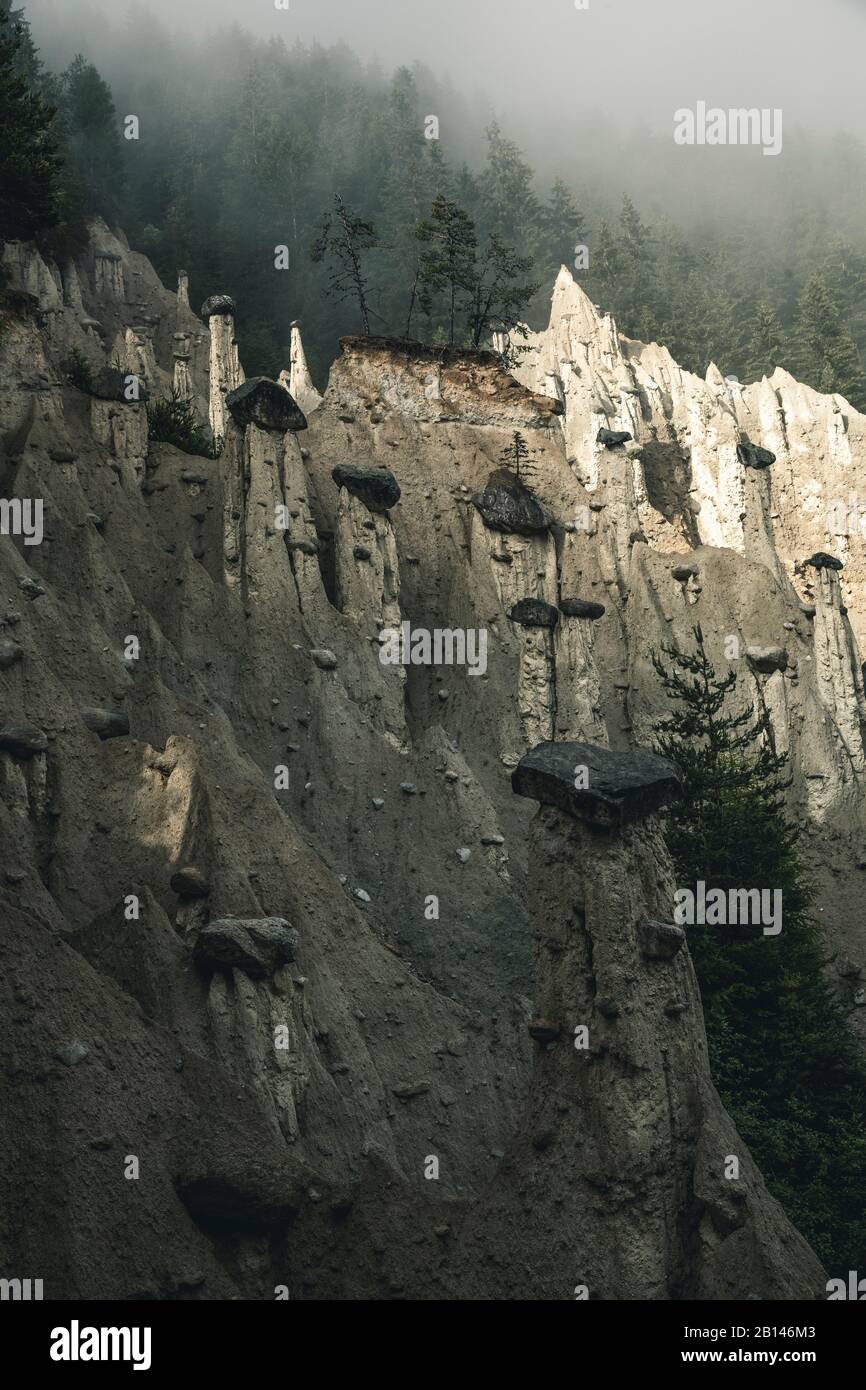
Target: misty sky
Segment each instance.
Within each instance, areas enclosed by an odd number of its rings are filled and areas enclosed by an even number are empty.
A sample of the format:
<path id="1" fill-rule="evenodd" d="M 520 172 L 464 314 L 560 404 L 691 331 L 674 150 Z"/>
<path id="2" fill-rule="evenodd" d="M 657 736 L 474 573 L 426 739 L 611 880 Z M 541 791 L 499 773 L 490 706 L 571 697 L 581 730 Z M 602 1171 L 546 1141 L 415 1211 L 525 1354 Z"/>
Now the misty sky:
<path id="1" fill-rule="evenodd" d="M 48 63 L 66 62 L 79 47 L 100 65 L 91 17 L 98 16 L 99 46 L 134 45 L 136 29 L 152 14 L 172 32 L 184 32 L 190 40 L 234 22 L 262 35 L 327 44 L 344 40 L 364 59 L 378 59 L 386 69 L 419 59 L 467 92 L 483 91 L 491 108 L 515 129 L 531 152 L 555 128 L 560 141 L 581 141 L 580 111 L 595 106 L 621 118 L 626 129 L 639 125 L 661 133 L 672 129 L 672 112 L 702 99 L 716 106 L 782 107 L 788 139 L 796 124 L 866 133 L 866 85 L 862 72 L 866 43 L 866 0 L 589 0 L 589 11 L 577 11 L 573 0 L 290 0 L 291 10 L 276 12 L 273 0 L 21 0 Z"/>

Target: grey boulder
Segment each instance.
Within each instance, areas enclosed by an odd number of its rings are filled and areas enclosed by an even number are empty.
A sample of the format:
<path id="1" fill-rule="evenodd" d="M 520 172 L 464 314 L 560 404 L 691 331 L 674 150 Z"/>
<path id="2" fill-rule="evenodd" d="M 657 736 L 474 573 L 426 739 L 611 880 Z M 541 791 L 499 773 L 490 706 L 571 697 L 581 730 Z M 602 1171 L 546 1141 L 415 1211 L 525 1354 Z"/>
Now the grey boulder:
<path id="1" fill-rule="evenodd" d="M 228 918 L 213 920 L 199 931 L 193 951 L 194 959 L 201 965 L 214 968 L 237 968 L 253 978 L 267 978 L 278 968 L 293 961 L 298 943 L 298 933 L 285 919 L 275 918 L 237 919 Z"/>
<path id="2" fill-rule="evenodd" d="M 190 898 L 194 899 L 207 897 L 210 892 L 210 884 L 204 872 L 198 866 L 188 865 L 177 870 L 170 879 L 170 886 L 172 891 L 182 898 Z"/>
<path id="3" fill-rule="evenodd" d="M 647 815 L 681 793 L 682 775 L 674 763 L 648 750 L 616 751 L 597 745 L 573 742 L 543 742 L 525 754 L 512 774 L 512 788 L 515 793 L 600 826 L 616 826 Z"/>
<path id="4" fill-rule="evenodd" d="M 575 598 L 561 600 L 559 606 L 561 613 L 568 617 L 580 618 L 594 621 L 599 619 L 605 614 L 605 606 L 599 603 Z"/>
<path id="5" fill-rule="evenodd" d="M 505 469 L 500 469 L 491 475 L 483 491 L 472 496 L 471 501 L 478 511 L 486 528 L 501 532 L 528 535 L 542 533 L 548 529 L 549 521 L 546 513 L 540 503 L 518 478 Z"/>
<path id="6" fill-rule="evenodd" d="M 129 715 L 124 711 L 93 707 L 81 710 L 82 721 L 89 730 L 95 733 L 104 741 L 111 738 L 127 736 L 130 731 Z"/>
<path id="7" fill-rule="evenodd" d="M 252 377 L 225 397 L 226 406 L 235 422 L 242 428 L 253 425 L 266 431 L 283 434 L 288 431 L 297 432 L 307 428 L 307 419 L 289 392 L 282 386 L 266 377 Z"/>
<path id="8" fill-rule="evenodd" d="M 803 562 L 804 566 L 810 566 L 817 569 L 828 569 L 839 571 L 843 569 L 843 562 L 831 555 L 825 552 L 816 552 Z"/>
<path id="9" fill-rule="evenodd" d="M 769 674 L 775 671 L 784 671 L 788 664 L 788 654 L 784 648 L 776 646 L 762 647 L 752 646 L 746 648 L 745 654 L 751 665 L 760 673 Z"/>
<path id="10" fill-rule="evenodd" d="M 371 512 L 385 513 L 399 501 L 401 494 L 400 488 L 393 474 L 389 469 L 377 467 L 345 465 L 340 463 L 332 471 L 332 477 L 337 486 L 345 489 L 364 503 Z"/>
<path id="11" fill-rule="evenodd" d="M 0 638 L 0 670 L 7 670 L 23 658 L 23 650 L 19 644 L 8 638 Z"/>
<path id="12" fill-rule="evenodd" d="M 640 924 L 639 937 L 641 952 L 644 958 L 652 960 L 672 960 L 684 946 L 686 938 L 683 929 L 675 925 L 648 920 Z"/>
<path id="13" fill-rule="evenodd" d="M 95 376 L 92 388 L 92 394 L 100 399 L 134 405 L 137 401 L 146 401 L 148 397 L 142 379 L 134 373 L 112 367 L 103 367 Z M 131 398 L 126 393 L 133 378 L 137 381 L 137 395 Z"/>
<path id="14" fill-rule="evenodd" d="M 744 466 L 759 470 L 764 469 L 776 462 L 776 455 L 768 450 L 754 445 L 749 442 L 745 442 L 737 445 L 737 457 Z"/>
<path id="15" fill-rule="evenodd" d="M 4 751 L 19 759 L 25 760 L 47 751 L 48 743 L 47 737 L 43 731 L 34 726 L 25 724 L 16 726 L 8 725 L 0 728 L 0 751 Z"/>
<path id="16" fill-rule="evenodd" d="M 523 626 L 532 627 L 555 628 L 559 620 L 559 609 L 543 600 L 535 598 L 522 598 L 508 612 L 507 616 L 513 621 Z"/>

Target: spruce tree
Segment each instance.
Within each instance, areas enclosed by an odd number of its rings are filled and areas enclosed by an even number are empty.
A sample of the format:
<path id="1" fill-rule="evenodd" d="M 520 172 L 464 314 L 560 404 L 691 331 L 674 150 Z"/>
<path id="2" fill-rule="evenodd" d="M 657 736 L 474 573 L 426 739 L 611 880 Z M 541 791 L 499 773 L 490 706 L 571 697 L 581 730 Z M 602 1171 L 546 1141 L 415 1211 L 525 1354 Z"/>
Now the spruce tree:
<path id="1" fill-rule="evenodd" d="M 619 221 L 620 237 L 621 283 L 618 289 L 617 312 L 621 329 L 632 335 L 637 334 L 640 321 L 654 321 L 654 297 L 656 281 L 653 238 L 631 199 L 623 195 Z"/>
<path id="2" fill-rule="evenodd" d="M 619 296 L 622 280 L 623 257 L 615 236 L 608 222 L 604 220 L 600 224 L 594 247 L 590 253 L 590 272 L 593 289 L 598 297 L 601 308 L 606 312 L 619 312 Z"/>
<path id="3" fill-rule="evenodd" d="M 54 124 L 55 110 L 42 96 L 33 81 L 36 60 L 29 34 L 16 14 L 9 14 L 8 7 L 0 12 L 0 201 L 0 245 L 4 239 L 29 239 L 60 221 L 62 206 L 61 172 L 62 160 Z"/>
<path id="4" fill-rule="evenodd" d="M 526 331 L 522 323 L 524 311 L 540 286 L 527 280 L 532 264 L 531 258 L 518 255 L 516 251 L 504 245 L 496 234 L 491 234 L 484 249 L 478 271 L 472 278 L 466 302 L 469 338 L 472 346 L 478 348 L 491 333 L 498 332 L 510 335 L 515 329 L 524 337 Z M 511 348 L 509 353 L 513 356 L 517 349 Z"/>
<path id="5" fill-rule="evenodd" d="M 539 204 L 532 187 L 533 171 L 523 158 L 516 143 L 504 136 L 495 120 L 486 131 L 488 144 L 487 161 L 479 180 L 479 189 L 483 205 L 482 230 L 498 235 L 503 241 L 528 245 L 534 240 L 539 218 Z"/>
<path id="6" fill-rule="evenodd" d="M 582 240 L 584 233 L 584 220 L 569 189 L 561 178 L 556 178 L 547 201 L 540 207 L 538 215 L 540 260 L 545 269 L 555 274 L 563 263 L 572 266 L 576 245 Z"/>
<path id="7" fill-rule="evenodd" d="M 684 775 L 684 796 L 667 812 L 666 827 L 679 887 L 696 892 L 699 880 L 707 889 L 780 889 L 782 894 L 782 931 L 765 936 L 760 924 L 692 925 L 686 931 L 701 990 L 712 1072 L 723 1100 L 771 1190 L 834 1274 L 856 1268 L 866 1241 L 862 1175 L 866 1168 L 866 1071 L 862 1051 L 827 980 L 825 947 L 812 911 L 812 896 L 799 856 L 799 831 L 785 813 L 785 791 L 789 781 L 785 757 L 775 751 L 770 724 L 749 706 L 732 707 L 738 681 L 734 669 L 718 677 L 697 626 L 693 652 L 666 646 L 652 661 L 675 711 L 657 724 L 657 750 L 678 763 Z"/>
<path id="8" fill-rule="evenodd" d="M 748 380 L 758 380 L 762 377 L 772 375 L 773 371 L 786 360 L 785 334 L 775 309 L 765 300 L 759 300 L 750 327 L 750 335 L 746 350 L 746 375 Z"/>
<path id="9" fill-rule="evenodd" d="M 518 431 L 514 431 L 511 442 L 500 452 L 500 462 L 506 467 L 513 471 L 516 477 L 520 479 L 521 466 L 529 463 L 533 456 L 522 434 Z"/>
<path id="10" fill-rule="evenodd" d="M 801 297 L 795 331 L 795 362 L 800 376 L 817 390 L 828 393 L 839 392 L 857 406 L 866 405 L 866 382 L 855 343 L 844 325 L 837 305 L 822 274 L 817 272 L 810 279 Z"/>
<path id="11" fill-rule="evenodd" d="M 443 194 L 434 201 L 429 219 L 421 220 L 416 229 L 416 236 L 421 244 L 419 297 L 423 310 L 431 315 L 434 295 L 445 295 L 449 345 L 455 344 L 458 312 L 464 296 L 472 296 L 478 282 L 476 265 L 477 237 L 474 223 L 465 211 Z"/>
<path id="12" fill-rule="evenodd" d="M 87 211 L 99 214 L 112 222 L 121 209 L 124 178 L 122 143 L 111 91 L 94 65 L 78 54 L 61 76 L 59 87 L 59 116 L 67 149 L 80 177 Z"/>
<path id="13" fill-rule="evenodd" d="M 628 195 L 623 195 L 620 216 L 621 246 L 624 257 L 637 270 L 645 274 L 649 263 L 653 241 L 650 231 L 642 220 L 636 207 Z"/>

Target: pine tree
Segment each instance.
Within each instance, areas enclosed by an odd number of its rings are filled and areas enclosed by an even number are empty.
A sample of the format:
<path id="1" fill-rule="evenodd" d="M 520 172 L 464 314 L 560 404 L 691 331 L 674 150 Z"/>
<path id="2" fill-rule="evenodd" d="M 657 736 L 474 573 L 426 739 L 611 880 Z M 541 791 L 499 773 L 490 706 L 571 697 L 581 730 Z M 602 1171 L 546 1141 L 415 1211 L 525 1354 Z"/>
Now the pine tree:
<path id="1" fill-rule="evenodd" d="M 862 1198 L 862 1173 L 866 1164 L 866 1065 L 842 1009 L 826 983 L 826 955 L 798 851 L 799 831 L 786 816 L 784 795 L 788 782 L 786 759 L 775 751 L 770 725 L 749 706 L 730 711 L 738 680 L 735 671 L 717 677 L 698 626 L 692 653 L 666 647 L 652 661 L 675 711 L 657 724 L 657 750 L 678 763 L 684 775 L 684 795 L 667 815 L 667 835 L 680 887 L 696 893 L 699 881 L 710 889 L 780 889 L 782 894 L 782 931 L 766 937 L 760 925 L 691 925 L 686 932 L 701 989 L 712 1073 L 723 1100 L 776 1198 L 822 1258 L 836 1271 L 852 1269 L 866 1239 L 866 1218 Z"/>
<path id="2" fill-rule="evenodd" d="M 419 297 L 423 309 L 429 315 L 432 311 L 434 294 L 445 293 L 448 327 L 448 344 L 454 345 L 458 310 L 464 295 L 471 296 L 477 285 L 476 255 L 477 249 L 477 236 L 474 224 L 466 212 L 445 196 L 438 196 L 434 202 L 429 219 L 421 220 L 416 229 L 416 236 L 424 248 L 420 257 L 420 274 Z"/>
<path id="3" fill-rule="evenodd" d="M 321 263 L 327 259 L 331 260 L 331 276 L 327 293 L 339 300 L 354 298 L 358 305 L 365 335 L 370 335 L 370 311 L 368 282 L 363 266 L 362 253 L 377 244 L 377 236 L 373 224 L 352 213 L 345 204 L 340 193 L 334 195 L 334 212 L 324 215 L 319 235 L 311 247 L 310 255 L 314 263 Z"/>
<path id="4" fill-rule="evenodd" d="M 746 350 L 746 375 L 748 380 L 758 380 L 764 376 L 771 376 L 776 367 L 782 365 L 786 358 L 785 334 L 775 310 L 766 300 L 760 300 L 756 307 L 751 326 L 750 335 Z"/>
<path id="5" fill-rule="evenodd" d="M 514 431 L 511 443 L 502 450 L 500 456 L 500 462 L 507 468 L 514 472 L 515 476 L 520 479 L 521 466 L 529 463 L 533 455 L 520 431 Z"/>
<path id="6" fill-rule="evenodd" d="M 59 223 L 62 210 L 61 172 L 63 163 L 54 122 L 55 110 L 41 95 L 33 81 L 36 75 L 36 58 L 28 32 L 17 14 L 9 13 L 8 6 L 0 14 L 0 189 L 0 239 L 32 239 L 37 233 Z"/>
<path id="7" fill-rule="evenodd" d="M 561 178 L 556 178 L 547 201 L 540 207 L 538 215 L 540 259 L 545 268 L 556 273 L 562 264 L 571 265 L 574 259 L 576 245 L 582 241 L 584 220 L 569 189 Z"/>
<path id="8" fill-rule="evenodd" d="M 95 67 L 79 53 L 61 76 L 59 87 L 59 115 L 67 149 L 81 179 L 87 211 L 98 213 L 110 220 L 116 219 L 120 207 L 124 178 L 122 145 L 111 91 Z"/>
<path id="9" fill-rule="evenodd" d="M 505 246 L 495 234 L 491 234 L 483 253 L 479 269 L 473 280 L 467 300 L 469 338 L 473 347 L 478 348 L 486 337 L 493 332 L 511 334 L 515 329 L 525 337 L 526 330 L 521 321 L 523 313 L 540 285 L 525 280 L 532 266 L 531 258 L 519 256 L 514 250 Z"/>
<path id="10" fill-rule="evenodd" d="M 594 291 L 598 296 L 601 308 L 606 312 L 618 312 L 618 304 L 622 273 L 622 254 L 608 221 L 601 221 L 594 247 L 590 254 L 590 275 Z"/>
<path id="11" fill-rule="evenodd" d="M 816 273 L 810 279 L 801 297 L 794 338 L 795 360 L 799 376 L 821 392 L 839 392 L 857 406 L 866 404 L 866 382 L 856 345 L 842 322 L 839 310 L 821 273 Z"/>
<path id="12" fill-rule="evenodd" d="M 534 240 L 539 218 L 539 203 L 532 189 L 533 171 L 523 158 L 518 146 L 504 135 L 495 120 L 486 131 L 488 144 L 487 161 L 479 180 L 479 187 L 483 211 L 480 220 L 484 231 L 494 233 L 507 242 L 529 244 Z"/>

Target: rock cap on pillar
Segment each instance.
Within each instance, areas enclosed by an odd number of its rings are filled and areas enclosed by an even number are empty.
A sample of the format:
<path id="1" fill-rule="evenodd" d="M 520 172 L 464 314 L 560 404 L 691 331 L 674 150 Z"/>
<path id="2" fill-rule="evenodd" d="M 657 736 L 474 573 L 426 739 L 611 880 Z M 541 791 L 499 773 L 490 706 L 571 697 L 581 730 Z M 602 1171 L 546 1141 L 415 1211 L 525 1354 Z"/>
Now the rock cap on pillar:
<path id="1" fill-rule="evenodd" d="M 399 501 L 401 494 L 400 488 L 392 472 L 384 467 L 341 465 L 332 468 L 332 477 L 337 486 L 345 489 L 364 503 L 371 512 L 385 513 Z"/>
<path id="2" fill-rule="evenodd" d="M 517 601 L 507 612 L 507 617 L 512 621 L 522 626 L 554 629 L 559 621 L 559 610 L 554 606 L 539 598 L 526 597 Z"/>
<path id="3" fill-rule="evenodd" d="M 205 300 L 201 308 L 200 314 L 201 318 L 207 321 L 211 316 L 222 316 L 235 315 L 235 303 L 229 295 L 214 295 Z"/>
<path id="4" fill-rule="evenodd" d="M 306 417 L 288 391 L 273 380 L 263 377 L 252 377 L 225 396 L 225 404 L 236 423 L 242 428 L 252 424 L 263 430 L 279 433 L 290 431 L 297 432 L 307 428 Z"/>
<path id="5" fill-rule="evenodd" d="M 559 610 L 565 616 L 597 621 L 605 614 L 605 605 L 596 602 L 574 598 L 562 598 L 559 604 Z"/>
<path id="6" fill-rule="evenodd" d="M 843 570 L 843 562 L 837 558 L 825 552 L 817 552 L 803 561 L 803 566 L 809 566 L 818 569 L 827 569 L 838 571 Z"/>
<path id="7" fill-rule="evenodd" d="M 538 744 L 523 757 L 512 775 L 512 788 L 515 793 L 600 827 L 617 827 L 650 814 L 682 792 L 682 775 L 676 764 L 648 750 L 617 751 L 590 743 L 549 741 Z"/>

